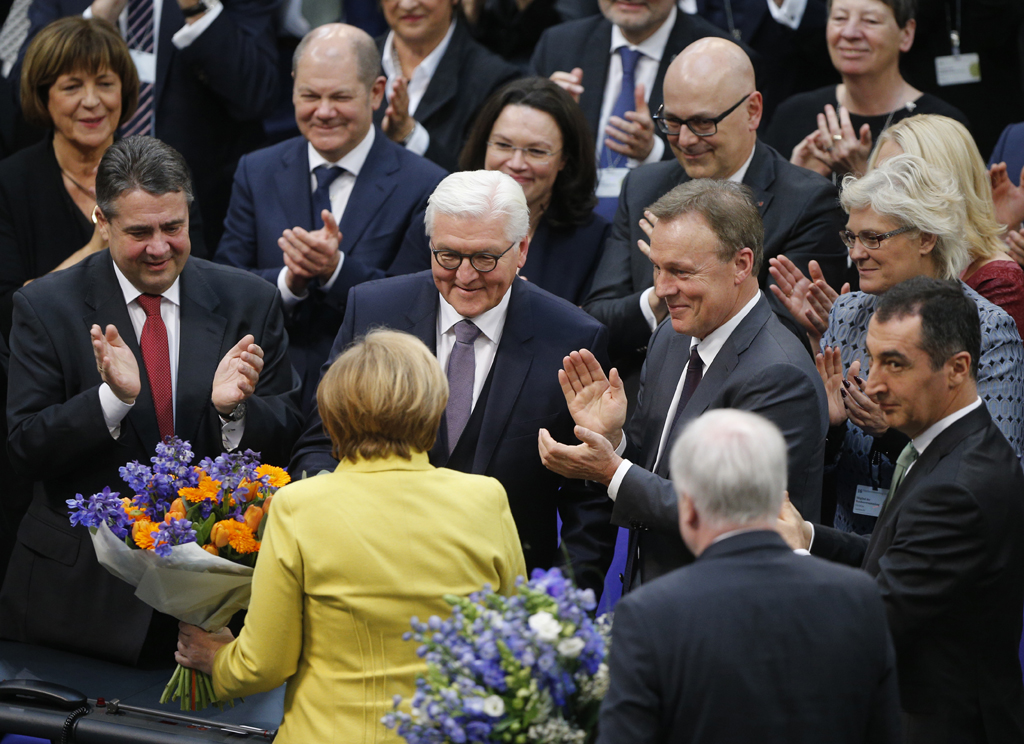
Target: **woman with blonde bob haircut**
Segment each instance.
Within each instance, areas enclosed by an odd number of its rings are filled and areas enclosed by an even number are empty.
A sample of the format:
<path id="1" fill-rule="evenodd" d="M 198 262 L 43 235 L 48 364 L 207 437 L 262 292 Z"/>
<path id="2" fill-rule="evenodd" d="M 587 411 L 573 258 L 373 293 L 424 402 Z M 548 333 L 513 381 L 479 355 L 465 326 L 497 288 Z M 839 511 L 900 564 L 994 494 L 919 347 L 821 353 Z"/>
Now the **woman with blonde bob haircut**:
<path id="1" fill-rule="evenodd" d="M 319 384 L 317 397 L 322 419 L 340 464 L 335 471 L 291 483 L 275 493 L 252 583 L 252 598 L 244 627 L 236 640 L 227 630 L 211 634 L 183 623 L 176 658 L 181 664 L 211 673 L 217 698 L 226 700 L 286 685 L 283 723 L 275 740 L 281 744 L 392 740 L 395 736 L 378 722 L 391 709 L 393 694 L 409 700 L 427 665 L 416 654 L 416 644 L 402 641 L 411 617 L 448 616 L 445 594 L 467 595 L 487 584 L 508 595 L 517 577 L 527 570 L 504 488 L 492 478 L 432 467 L 427 457 L 448 399 L 447 381 L 435 357 L 419 339 L 404 333 L 378 329 L 357 341 L 334 361 Z"/>
<path id="2" fill-rule="evenodd" d="M 953 177 L 963 198 L 966 212 L 964 232 L 972 261 L 960 276 L 966 284 L 990 301 L 1001 307 L 1014 318 L 1019 331 L 1024 332 L 1024 272 L 1008 253 L 1001 237 L 1004 227 L 997 221 L 990 178 L 984 162 L 973 138 L 962 124 L 945 116 L 924 114 L 902 120 L 883 132 L 869 161 L 869 170 L 892 157 L 904 153 L 919 156 L 931 164 L 943 168 Z"/>

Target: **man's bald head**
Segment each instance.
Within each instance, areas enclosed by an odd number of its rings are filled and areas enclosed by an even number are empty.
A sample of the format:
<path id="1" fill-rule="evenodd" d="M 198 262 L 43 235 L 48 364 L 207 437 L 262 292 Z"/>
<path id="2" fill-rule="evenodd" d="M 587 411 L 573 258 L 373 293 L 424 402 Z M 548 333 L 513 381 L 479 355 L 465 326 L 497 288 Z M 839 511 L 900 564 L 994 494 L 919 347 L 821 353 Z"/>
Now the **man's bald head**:
<path id="1" fill-rule="evenodd" d="M 330 23 L 317 27 L 305 35 L 296 48 L 293 55 L 292 72 L 294 76 L 303 57 L 307 55 L 320 58 L 342 58 L 350 55 L 354 57 L 358 79 L 370 90 L 376 79 L 382 74 L 379 53 L 375 42 L 366 32 L 356 27 L 340 23 Z"/>
<path id="2" fill-rule="evenodd" d="M 684 125 L 678 136 L 669 136 L 669 143 L 681 164 L 691 178 L 728 178 L 746 162 L 756 142 L 756 131 L 761 119 L 762 99 L 756 88 L 754 69 L 749 58 L 740 46 L 726 39 L 707 36 L 688 46 L 673 60 L 666 73 L 664 84 L 664 115 L 670 119 L 683 120 L 699 119 L 714 120 L 735 106 L 737 107 L 717 123 L 717 133 L 708 137 L 698 137 Z"/>

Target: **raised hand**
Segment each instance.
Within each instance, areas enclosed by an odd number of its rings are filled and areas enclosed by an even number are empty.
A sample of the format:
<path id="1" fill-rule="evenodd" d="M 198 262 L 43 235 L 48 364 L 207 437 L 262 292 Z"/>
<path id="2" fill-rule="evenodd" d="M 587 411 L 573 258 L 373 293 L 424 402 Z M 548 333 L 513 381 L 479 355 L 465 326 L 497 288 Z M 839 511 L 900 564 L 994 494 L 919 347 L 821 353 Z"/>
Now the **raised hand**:
<path id="1" fill-rule="evenodd" d="M 1018 230 L 1011 230 L 1003 237 L 1007 245 L 1007 250 L 1011 257 L 1020 265 L 1024 268 L 1024 236 Z"/>
<path id="2" fill-rule="evenodd" d="M 819 348 L 821 339 L 828 327 L 829 312 L 838 295 L 825 280 L 818 263 L 813 260 L 808 263 L 810 277 L 805 276 L 787 256 L 781 254 L 769 259 L 769 272 L 776 283 L 769 286 L 772 292 L 806 331 L 813 348 Z M 850 285 L 845 283 L 840 294 L 847 294 L 850 290 Z"/>
<path id="3" fill-rule="evenodd" d="M 654 142 L 654 123 L 645 96 L 644 84 L 637 85 L 634 91 L 634 110 L 625 113 L 625 119 L 614 116 L 610 117 L 604 133 L 608 136 L 603 142 L 609 149 L 633 159 L 642 161 L 650 155 Z"/>
<path id="4" fill-rule="evenodd" d="M 1022 169 L 1020 185 L 1016 187 L 1008 176 L 1006 163 L 999 163 L 993 165 L 989 172 L 996 220 L 1007 227 L 1007 230 L 1018 230 L 1024 218 L 1024 169 Z"/>
<path id="5" fill-rule="evenodd" d="M 213 380 L 211 400 L 218 413 L 228 416 L 238 404 L 244 401 L 253 394 L 264 365 L 264 352 L 254 341 L 254 336 L 248 333 L 220 361 Z"/>
<path id="6" fill-rule="evenodd" d="M 844 386 L 844 376 L 840 348 L 825 347 L 824 351 L 817 354 L 815 358 L 815 364 L 825 388 L 828 404 L 829 426 L 839 426 L 849 418 L 844 400 L 848 396 Z"/>
<path id="7" fill-rule="evenodd" d="M 576 67 L 571 72 L 559 71 L 553 72 L 548 79 L 554 82 L 569 93 L 578 104 L 584 88 L 582 84 L 583 78 L 583 72 L 582 68 Z"/>
<path id="8" fill-rule="evenodd" d="M 884 413 L 879 405 L 864 392 L 865 381 L 859 376 L 861 365 L 859 361 L 854 361 L 847 373 L 846 378 L 843 382 L 844 388 L 844 394 L 843 398 L 849 420 L 860 428 L 867 434 L 874 437 L 882 436 L 888 429 L 888 423 Z"/>
<path id="9" fill-rule="evenodd" d="M 817 129 L 796 144 L 791 154 L 790 163 L 814 171 L 823 176 L 829 176 L 831 172 L 830 160 L 826 151 L 821 150 L 817 144 L 819 133 Z"/>
<path id="10" fill-rule="evenodd" d="M 328 281 L 336 269 L 340 259 L 339 248 L 342 237 L 336 221 L 330 211 L 325 209 L 320 213 L 325 225 L 317 231 L 308 231 L 300 227 L 285 230 L 277 242 L 284 254 L 284 263 L 287 268 L 286 281 L 290 290 L 297 295 L 303 295 L 311 282 L 318 277 L 322 281 Z"/>
<path id="11" fill-rule="evenodd" d="M 623 427 L 626 417 L 627 400 L 623 385 L 615 368 L 607 378 L 596 357 L 587 349 L 573 352 L 563 359 L 563 369 L 558 372 L 559 381 L 571 415 L 578 426 L 597 433 L 610 441 L 613 448 L 617 447 L 621 440 Z"/>
<path id="12" fill-rule="evenodd" d="M 817 116 L 818 128 L 816 143 L 820 153 L 815 155 L 833 171 L 841 175 L 849 173 L 860 176 L 866 172 L 867 164 L 872 148 L 872 137 L 868 123 L 861 126 L 859 134 L 854 131 L 848 111 L 840 105 L 838 114 L 831 105 L 826 105 L 824 113 Z"/>
<path id="13" fill-rule="evenodd" d="M 393 141 L 402 143 L 411 135 L 416 125 L 416 121 L 409 114 L 408 80 L 402 76 L 398 76 L 395 80 L 384 116 L 381 123 L 381 127 L 385 134 Z"/>
<path id="14" fill-rule="evenodd" d="M 107 325 L 105 331 L 98 325 L 92 325 L 90 332 L 97 368 L 103 380 L 119 400 L 129 404 L 133 404 L 141 389 L 140 374 L 137 360 L 133 352 L 124 342 L 114 325 Z"/>
<path id="15" fill-rule="evenodd" d="M 607 487 L 623 458 L 615 454 L 611 443 L 603 436 L 582 426 L 576 426 L 573 431 L 583 444 L 572 446 L 557 442 L 546 429 L 540 429 L 538 437 L 538 449 L 542 462 L 546 468 L 564 477 L 599 482 Z"/>

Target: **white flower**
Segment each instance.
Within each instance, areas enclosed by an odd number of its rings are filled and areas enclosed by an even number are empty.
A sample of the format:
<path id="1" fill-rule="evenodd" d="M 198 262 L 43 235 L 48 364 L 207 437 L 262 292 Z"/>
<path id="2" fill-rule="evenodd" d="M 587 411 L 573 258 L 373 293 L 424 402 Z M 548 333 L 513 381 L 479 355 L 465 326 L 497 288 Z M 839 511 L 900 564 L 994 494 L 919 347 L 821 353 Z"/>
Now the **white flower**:
<path id="1" fill-rule="evenodd" d="M 551 614 L 545 611 L 540 611 L 529 618 L 528 623 L 530 628 L 536 633 L 538 638 L 542 641 L 550 643 L 558 639 L 562 626 Z"/>
<path id="2" fill-rule="evenodd" d="M 492 695 L 484 699 L 483 704 L 483 712 L 491 717 L 498 717 L 504 714 L 505 710 L 505 706 L 502 698 L 496 695 Z"/>
<path id="3" fill-rule="evenodd" d="M 557 652 L 565 658 L 574 659 L 578 657 L 585 646 L 585 642 L 581 639 L 577 637 L 565 638 L 557 644 Z"/>

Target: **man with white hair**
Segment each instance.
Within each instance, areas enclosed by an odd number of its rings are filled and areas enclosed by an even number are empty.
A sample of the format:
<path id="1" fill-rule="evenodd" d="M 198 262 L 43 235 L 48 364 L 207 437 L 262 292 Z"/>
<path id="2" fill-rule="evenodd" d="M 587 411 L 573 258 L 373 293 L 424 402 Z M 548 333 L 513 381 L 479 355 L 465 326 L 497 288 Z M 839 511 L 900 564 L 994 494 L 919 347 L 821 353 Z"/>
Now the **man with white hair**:
<path id="1" fill-rule="evenodd" d="M 573 423 L 556 377 L 564 356 L 577 347 L 592 349 L 600 360 L 607 360 L 607 329 L 573 305 L 516 276 L 527 259 L 529 211 L 520 185 L 498 170 L 453 173 L 440 183 L 428 200 L 425 223 L 433 258 L 431 271 L 366 283 L 353 288 L 348 295 L 345 317 L 327 364 L 353 340 L 371 328 L 384 326 L 414 334 L 434 350 L 449 379 L 450 397 L 430 458 L 432 464 L 497 478 L 507 491 L 528 567 L 549 567 L 567 557 L 579 584 L 599 589 L 610 558 L 615 534 L 610 522 L 611 505 L 602 492 L 585 483 L 568 481 L 543 468 L 537 450 L 538 429 L 545 428 L 559 441 L 572 441 Z M 318 413 L 314 410 L 293 455 L 290 472 L 312 474 L 337 466 Z M 561 548 L 556 527 L 556 510 L 562 521 Z"/>
<path id="2" fill-rule="evenodd" d="M 610 659 L 610 686 L 601 708 L 598 744 L 620 743 L 757 741 L 761 744 L 900 742 L 900 720 L 894 652 L 879 591 L 866 577 L 843 567 L 795 554 L 774 530 L 787 482 L 787 446 L 778 427 L 759 415 L 734 409 L 717 409 L 689 422 L 670 453 L 672 481 L 678 497 L 679 531 L 697 561 L 629 594 L 617 605 Z"/>

